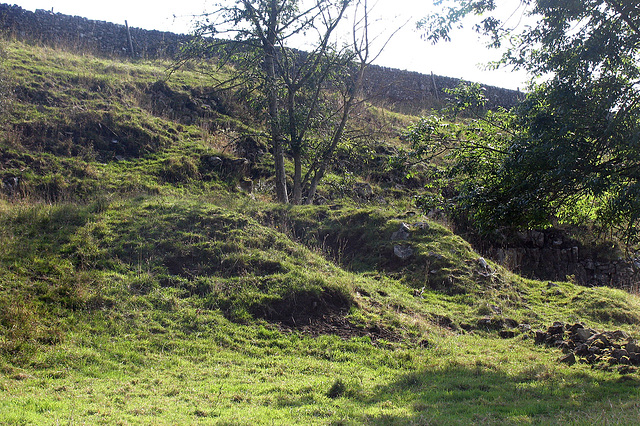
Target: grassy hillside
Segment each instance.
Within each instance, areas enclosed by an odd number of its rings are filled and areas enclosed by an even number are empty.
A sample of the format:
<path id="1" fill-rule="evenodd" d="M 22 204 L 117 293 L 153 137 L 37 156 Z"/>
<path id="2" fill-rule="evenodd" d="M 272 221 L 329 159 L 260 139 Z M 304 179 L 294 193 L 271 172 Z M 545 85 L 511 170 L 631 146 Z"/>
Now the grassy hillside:
<path id="1" fill-rule="evenodd" d="M 270 159 L 265 151 L 248 166 L 236 159 L 261 149 L 259 142 L 242 139 L 242 133 L 261 124 L 235 93 L 208 90 L 208 79 L 195 69 L 180 71 L 166 82 L 165 63 L 124 63 L 5 41 L 3 48 L 2 90 L 4 94 L 0 150 L 0 422 L 4 424 L 384 424 L 598 423 L 631 424 L 640 417 L 640 378 L 634 366 L 613 363 L 612 358 L 570 365 L 557 361 L 564 353 L 552 345 L 535 344 L 536 332 L 558 321 L 568 324 L 581 323 L 598 331 L 619 330 L 618 345 L 639 334 L 640 300 L 620 290 L 525 280 L 478 256 L 465 241 L 411 208 L 412 182 L 390 179 L 398 170 L 383 169 L 385 155 L 401 146 L 396 130 L 412 118 L 370 107 L 356 120 L 384 130 L 362 150 L 343 146 L 338 164 L 320 192 L 328 202 L 317 206 L 293 207 L 271 204 Z M 375 196 L 366 198 L 354 188 L 367 182 Z M 250 178 L 255 186 L 251 195 L 237 187 Z M 397 245 L 414 251 L 404 260 L 395 254 Z M 407 240 L 392 239 L 405 223 Z"/>

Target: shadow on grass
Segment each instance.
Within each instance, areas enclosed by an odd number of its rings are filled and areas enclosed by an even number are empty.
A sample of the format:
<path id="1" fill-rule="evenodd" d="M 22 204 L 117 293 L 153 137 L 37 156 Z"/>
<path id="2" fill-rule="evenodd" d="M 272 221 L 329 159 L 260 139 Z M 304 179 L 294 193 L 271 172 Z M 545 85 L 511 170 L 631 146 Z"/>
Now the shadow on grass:
<path id="1" fill-rule="evenodd" d="M 537 423 L 576 422 L 580 424 L 591 423 L 590 419 L 610 420 L 616 418 L 615 424 L 638 418 L 640 407 L 634 403 L 640 395 L 640 378 L 636 375 L 609 377 L 584 370 L 579 366 L 564 370 L 553 370 L 539 363 L 518 374 L 511 375 L 484 366 L 472 367 L 454 366 L 436 370 L 430 369 L 404 375 L 393 382 L 374 390 L 374 395 L 360 402 L 366 406 L 392 406 L 409 408 L 410 415 L 392 415 L 382 414 L 365 417 L 365 422 L 373 424 L 469 424 L 508 423 Z M 624 409 L 630 405 L 634 406 L 632 410 Z"/>

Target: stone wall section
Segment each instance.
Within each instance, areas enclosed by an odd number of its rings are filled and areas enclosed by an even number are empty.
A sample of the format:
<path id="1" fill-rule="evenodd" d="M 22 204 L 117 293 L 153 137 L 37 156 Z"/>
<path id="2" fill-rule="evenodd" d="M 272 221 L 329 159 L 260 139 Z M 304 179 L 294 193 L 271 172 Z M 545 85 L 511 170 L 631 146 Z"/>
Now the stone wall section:
<path id="1" fill-rule="evenodd" d="M 21 41 L 40 43 L 50 46 L 76 50 L 109 57 L 118 56 L 132 56 L 130 51 L 126 26 L 124 25 L 92 20 L 76 16 L 71 16 L 44 10 L 33 12 L 25 10 L 18 6 L 5 4 L 0 4 L 0 27 L 5 37 L 12 37 Z M 130 31 L 136 57 L 145 58 L 172 57 L 178 53 L 181 44 L 189 40 L 189 36 L 166 32 L 145 30 L 131 27 Z"/>
<path id="2" fill-rule="evenodd" d="M 104 22 L 42 10 L 31 12 L 14 5 L 0 4 L 0 28 L 5 37 L 109 57 L 136 57 L 145 59 L 162 58 L 174 58 L 180 52 L 180 47 L 190 39 L 188 35 L 130 27 L 133 49 L 133 56 L 129 46 L 126 25 Z M 447 96 L 443 89 L 454 88 L 460 80 L 454 78 L 423 74 L 378 66 L 371 66 L 365 76 L 364 89 L 366 95 L 373 101 L 386 103 L 390 106 L 405 112 L 418 113 L 427 109 L 442 106 Z M 501 106 L 511 107 L 523 96 L 521 92 L 489 86 L 485 86 L 485 93 L 489 101 L 489 107 Z"/>
<path id="3" fill-rule="evenodd" d="M 378 66 L 372 66 L 367 69 L 364 79 L 364 88 L 365 94 L 376 100 L 389 103 L 393 106 L 397 106 L 410 112 L 418 112 L 422 109 L 429 108 L 437 108 L 444 105 L 448 96 L 445 89 L 453 89 L 460 83 L 460 79 L 389 68 Z M 488 100 L 487 107 L 491 109 L 499 106 L 510 108 L 525 97 L 522 92 L 484 85 L 484 93 Z"/>
<path id="4" fill-rule="evenodd" d="M 507 243 L 483 246 L 476 244 L 476 248 L 487 257 L 524 276 L 541 280 L 562 281 L 569 279 L 579 284 L 591 286 L 606 286 L 626 289 L 634 292 L 639 290 L 640 278 L 640 259 L 626 259 L 623 253 L 616 249 L 606 249 L 602 247 L 592 247 L 586 246 L 570 238 L 560 230 L 552 230 L 520 232 Z"/>

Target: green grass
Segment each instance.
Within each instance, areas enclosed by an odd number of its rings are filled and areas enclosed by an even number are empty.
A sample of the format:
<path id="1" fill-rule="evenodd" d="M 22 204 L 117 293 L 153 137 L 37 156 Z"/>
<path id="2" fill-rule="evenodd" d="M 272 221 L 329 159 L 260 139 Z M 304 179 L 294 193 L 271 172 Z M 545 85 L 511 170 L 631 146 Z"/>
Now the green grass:
<path id="1" fill-rule="evenodd" d="M 563 423 L 586 424 L 591 421 L 633 422 L 638 414 L 638 379 L 605 372 L 595 372 L 586 366 L 560 367 L 549 350 L 522 349 L 520 342 L 490 340 L 469 336 L 436 337 L 433 349 L 380 349 L 365 341 L 345 341 L 336 337 L 308 338 L 286 335 L 266 329 L 243 329 L 217 343 L 214 336 L 191 335 L 187 337 L 155 336 L 144 338 L 134 334 L 106 337 L 71 336 L 68 342 L 37 361 L 44 366 L 27 372 L 12 370 L 0 381 L 2 422 L 33 424 L 61 422 L 104 424 L 173 424 L 177 423 L 276 424 L 412 424 Z M 219 318 L 208 323 L 224 327 L 225 333 L 236 329 L 236 325 L 224 325 Z"/>
<path id="2" fill-rule="evenodd" d="M 528 333 L 501 340 L 494 331 L 463 332 L 460 326 L 487 316 L 487 303 L 500 305 L 502 315 L 540 327 L 555 320 L 582 320 L 594 327 L 616 326 L 637 333 L 638 300 L 618 290 L 585 288 L 562 282 L 549 296 L 547 283 L 522 280 L 496 267 L 497 277 L 456 294 L 426 288 L 419 298 L 401 271 L 388 276 L 381 270 L 350 272 L 325 259 L 315 242 L 307 241 L 311 250 L 277 229 L 266 227 L 240 211 L 208 202 L 156 197 L 114 202 L 107 205 L 3 206 L 2 283 L 0 299 L 13 310 L 3 319 L 3 375 L 0 384 L 0 422 L 30 424 L 65 422 L 141 424 L 149 423 L 316 424 L 338 423 L 427 424 L 563 422 L 570 411 L 587 418 L 618 418 L 621 423 L 638 415 L 638 375 L 622 376 L 580 364 L 570 367 L 557 363 L 560 351 L 535 346 Z M 394 333 L 395 341 L 355 334 L 348 340 L 335 335 L 312 336 L 277 325 L 287 319 L 270 311 L 289 307 L 286 315 L 298 317 L 331 290 L 342 294 L 343 311 L 355 330 L 385 329 Z M 450 253 L 450 269 L 462 254 L 447 238 L 448 231 L 431 222 L 429 229 L 417 237 L 418 258 L 440 240 Z M 399 221 L 389 212 L 377 211 L 373 225 L 362 219 L 359 233 L 354 222 L 349 225 L 354 235 L 367 232 L 368 225 L 393 230 Z M 359 211 L 349 208 L 343 214 L 350 218 Z M 449 318 L 454 328 L 442 324 L 442 317 Z M 602 316 L 601 307 L 608 306 L 609 317 Z M 362 209 L 363 217 L 373 214 L 370 209 Z M 304 217 L 310 208 L 299 208 Z"/>
<path id="3" fill-rule="evenodd" d="M 640 299 L 619 290 L 526 280 L 490 262 L 486 270 L 469 244 L 442 225 L 415 214 L 408 193 L 373 184 L 390 202 L 366 202 L 350 198 L 349 182 L 367 180 L 367 174 L 346 176 L 336 167 L 322 193 L 342 188 L 339 200 L 324 206 L 287 207 L 270 203 L 269 181 L 263 173 L 253 177 L 258 188 L 253 198 L 235 189 L 243 173 L 211 167 L 208 156 L 234 157 L 225 147 L 240 131 L 260 124 L 243 116 L 243 106 L 221 96 L 217 99 L 228 108 L 207 117 L 178 114 L 189 101 L 214 100 L 205 77 L 193 69 L 182 70 L 164 84 L 166 63 L 120 62 L 10 42 L 3 45 L 5 82 L 12 96 L 1 117 L 0 179 L 19 178 L 19 192 L 5 188 L 0 200 L 0 424 L 633 424 L 640 415 L 638 375 L 558 363 L 560 350 L 534 345 L 532 333 L 513 327 L 514 338 L 501 339 L 496 330 L 481 326 L 481 321 L 526 323 L 536 330 L 557 321 L 582 322 L 596 329 L 620 329 L 637 336 L 640 319 Z M 374 109 L 376 125 L 387 119 L 398 127 L 407 117 Z M 403 222 L 411 227 L 410 239 L 398 243 L 390 238 Z M 394 245 L 411 245 L 415 253 L 405 261 L 394 256 Z M 161 110 L 151 97 L 163 93 L 169 109 Z M 268 158 L 251 170 L 268 170 Z"/>

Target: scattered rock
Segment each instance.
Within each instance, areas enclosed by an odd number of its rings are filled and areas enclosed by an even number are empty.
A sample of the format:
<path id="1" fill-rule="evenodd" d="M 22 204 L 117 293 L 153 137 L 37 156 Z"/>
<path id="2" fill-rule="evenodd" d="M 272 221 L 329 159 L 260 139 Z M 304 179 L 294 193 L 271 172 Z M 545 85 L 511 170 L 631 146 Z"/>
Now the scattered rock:
<path id="1" fill-rule="evenodd" d="M 506 318 L 486 317 L 478 320 L 477 324 L 479 329 L 492 330 L 498 330 L 513 329 L 518 327 L 518 322 L 510 318 Z"/>
<path id="2" fill-rule="evenodd" d="M 393 241 L 402 240 L 406 240 L 408 239 L 410 235 L 410 231 L 409 227 L 406 223 L 402 223 L 400 227 L 397 231 L 392 234 L 391 239 Z"/>
<path id="3" fill-rule="evenodd" d="M 585 342 L 593 336 L 595 332 L 590 329 L 580 328 L 575 331 L 574 335 L 576 340 L 581 342 Z"/>
<path id="4" fill-rule="evenodd" d="M 486 270 L 490 270 L 490 268 L 487 262 L 486 261 L 483 257 L 479 257 L 478 259 L 478 263 L 480 266 L 482 268 Z"/>
<path id="5" fill-rule="evenodd" d="M 519 331 L 522 332 L 522 333 L 531 331 L 531 325 L 527 324 L 519 324 L 518 327 Z"/>
<path id="6" fill-rule="evenodd" d="M 576 359 L 574 353 L 571 352 L 559 358 L 558 362 L 569 364 L 567 365 L 572 365 L 576 363 Z"/>
<path id="7" fill-rule="evenodd" d="M 635 339 L 629 339 L 629 340 L 625 346 L 625 348 L 628 352 L 639 353 L 640 353 L 640 347 Z"/>
<path id="8" fill-rule="evenodd" d="M 425 286 L 424 286 L 420 289 L 414 289 L 413 292 L 413 296 L 416 297 L 421 297 L 421 299 L 425 290 Z"/>
<path id="9" fill-rule="evenodd" d="M 207 160 L 212 167 L 221 167 L 223 163 L 223 161 L 220 157 L 216 156 L 211 156 L 213 157 L 208 157 Z"/>
<path id="10" fill-rule="evenodd" d="M 254 186 L 253 184 L 253 180 L 246 178 L 244 178 L 239 181 L 238 185 L 240 189 L 241 190 L 248 193 L 252 193 L 253 191 Z"/>
<path id="11" fill-rule="evenodd" d="M 372 188 L 370 184 L 366 183 L 356 183 L 354 186 L 354 190 L 357 196 L 361 198 L 367 199 L 371 198 L 374 194 L 373 188 Z"/>
<path id="12" fill-rule="evenodd" d="M 477 272 L 481 275 L 487 277 L 491 276 L 494 272 L 487 262 L 483 257 L 479 257 L 477 260 L 478 266 L 479 264 L 480 270 Z"/>
<path id="13" fill-rule="evenodd" d="M 430 225 L 426 222 L 419 222 L 415 224 L 414 227 L 421 230 L 428 230 L 430 229 Z"/>
<path id="14" fill-rule="evenodd" d="M 498 333 L 500 337 L 505 339 L 507 338 L 511 338 L 515 337 L 516 333 L 512 330 L 502 330 Z"/>
<path id="15" fill-rule="evenodd" d="M 399 258 L 402 260 L 406 260 L 414 254 L 414 250 L 411 246 L 407 245 L 398 245 L 394 246 L 394 254 Z"/>
<path id="16" fill-rule="evenodd" d="M 562 350 L 565 355 L 559 358 L 559 362 L 573 365 L 579 356 L 581 361 L 590 364 L 595 368 L 609 369 L 614 365 L 622 365 L 617 370 L 623 375 L 637 370 L 629 365 L 640 365 L 640 348 L 634 339 L 630 338 L 627 334 L 619 330 L 614 332 L 606 331 L 599 333 L 579 323 L 572 325 L 556 322 L 545 331 L 535 331 L 535 343 L 556 347 Z"/>

